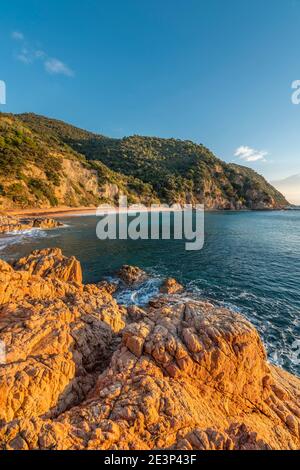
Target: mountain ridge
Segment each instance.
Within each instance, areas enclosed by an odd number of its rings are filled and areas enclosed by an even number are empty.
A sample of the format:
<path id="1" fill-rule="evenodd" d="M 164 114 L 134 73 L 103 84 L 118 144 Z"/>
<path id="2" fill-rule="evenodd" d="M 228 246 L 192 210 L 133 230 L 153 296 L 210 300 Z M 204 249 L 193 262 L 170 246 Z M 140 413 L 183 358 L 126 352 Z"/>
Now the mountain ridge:
<path id="1" fill-rule="evenodd" d="M 284 208 L 288 203 L 284 196 L 253 170 L 233 163 L 224 163 L 203 145 L 172 138 L 167 139 L 134 135 L 120 139 L 112 138 L 81 129 L 61 121 L 29 113 L 16 115 L 0 113 L 0 209 L 18 208 L 35 208 L 95 206 L 101 203 L 117 204 L 120 193 L 126 195 L 129 203 L 166 203 L 195 204 L 204 203 L 207 209 L 217 210 L 266 209 Z"/>

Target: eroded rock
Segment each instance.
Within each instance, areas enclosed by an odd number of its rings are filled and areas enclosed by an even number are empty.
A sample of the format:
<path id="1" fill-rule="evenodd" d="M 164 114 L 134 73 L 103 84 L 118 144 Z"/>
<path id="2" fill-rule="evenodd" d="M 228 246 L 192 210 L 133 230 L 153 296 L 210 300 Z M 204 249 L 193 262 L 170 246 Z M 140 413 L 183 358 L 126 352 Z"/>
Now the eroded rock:
<path id="1" fill-rule="evenodd" d="M 54 297 L 34 297 L 30 290 L 24 297 L 9 295 L 4 289 L 0 311 L 0 338 L 6 345 L 8 361 L 0 366 L 0 445 L 2 449 L 176 449 L 189 450 L 300 449 L 300 380 L 267 362 L 264 348 L 254 327 L 241 316 L 223 308 L 218 308 L 207 302 L 191 300 L 178 296 L 161 296 L 146 309 L 132 306 L 127 311 L 116 304 L 105 284 L 82 286 L 63 273 L 62 279 L 55 279 L 58 265 L 48 259 L 57 256 L 57 263 L 69 266 L 70 260 L 62 259 L 62 253 L 46 250 L 32 255 L 16 264 L 18 272 L 3 261 L 0 265 L 0 275 L 4 278 L 18 276 L 21 283 L 47 284 Z"/>
<path id="2" fill-rule="evenodd" d="M 74 282 L 78 284 L 82 284 L 82 272 L 80 263 L 76 259 L 75 257 L 68 258 L 63 255 L 61 250 L 57 248 L 52 249 L 38 250 L 33 252 L 27 257 L 21 259 L 14 264 L 14 269 L 18 271 L 23 271 L 27 272 L 31 275 L 38 275 L 47 279 L 57 279 L 66 282 Z"/>
<path id="3" fill-rule="evenodd" d="M 75 258 L 65 258 L 59 249 L 34 251 L 30 256 L 16 262 L 17 271 L 1 260 L 0 267 L 0 339 L 5 346 L 6 358 L 5 363 L 0 365 L 0 421 L 12 421 L 17 418 L 31 418 L 47 414 L 54 415 L 59 413 L 83 399 L 95 382 L 96 375 L 104 368 L 113 351 L 113 345 L 119 333 L 125 326 L 124 319 L 126 311 L 118 306 L 108 291 L 103 287 L 81 286 L 81 266 Z"/>
<path id="4" fill-rule="evenodd" d="M 41 217 L 37 218 L 19 218 L 6 215 L 0 215 L 0 234 L 2 234 L 19 231 L 28 230 L 33 228 L 37 228 L 45 230 L 53 229 L 62 226 L 63 224 L 56 220 L 49 218 L 45 218 Z"/>
<path id="5" fill-rule="evenodd" d="M 160 289 L 160 292 L 164 294 L 175 294 L 182 293 L 184 289 L 184 288 L 177 280 L 172 278 L 167 278 L 163 283 Z"/>
<path id="6" fill-rule="evenodd" d="M 117 275 L 126 285 L 131 286 L 142 282 L 147 279 L 147 275 L 144 271 L 137 267 L 133 266 L 124 265 L 119 271 Z"/>

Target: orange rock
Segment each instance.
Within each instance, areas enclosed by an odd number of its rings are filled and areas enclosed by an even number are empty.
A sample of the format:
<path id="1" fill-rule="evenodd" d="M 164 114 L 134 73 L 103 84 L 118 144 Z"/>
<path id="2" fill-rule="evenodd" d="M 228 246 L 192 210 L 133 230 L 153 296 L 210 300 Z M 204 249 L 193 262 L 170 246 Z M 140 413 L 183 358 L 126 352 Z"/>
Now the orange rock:
<path id="1" fill-rule="evenodd" d="M 267 362 L 264 348 L 254 327 L 241 316 L 226 309 L 213 306 L 209 303 L 163 295 L 146 309 L 131 307 L 128 311 L 118 306 L 105 284 L 81 286 L 80 279 L 81 268 L 76 259 L 64 257 L 60 250 L 42 250 L 16 263 L 14 271 L 6 262 L 0 262 L 0 340 L 6 345 L 6 363 L 0 365 L 0 448 L 5 449 L 170 449 L 192 450 L 285 449 L 300 449 L 300 380 Z"/>
<path id="2" fill-rule="evenodd" d="M 119 271 L 118 273 L 118 277 L 126 284 L 130 286 L 141 282 L 147 278 L 147 274 L 142 270 L 140 268 L 133 266 L 124 265 Z"/>
<path id="3" fill-rule="evenodd" d="M 166 294 L 175 294 L 183 292 L 184 289 L 182 285 L 178 283 L 176 279 L 170 278 L 169 278 L 165 280 L 160 289 L 160 292 Z"/>
<path id="4" fill-rule="evenodd" d="M 29 218 L 18 218 L 10 216 L 4 215 L 0 215 L 0 233 L 8 233 L 12 232 L 25 230 L 29 230 L 33 228 L 39 228 L 44 230 L 53 229 L 62 226 L 62 224 L 56 220 L 47 218 L 35 218 L 37 219 Z"/>
<path id="5" fill-rule="evenodd" d="M 76 259 L 75 257 L 68 258 L 62 255 L 61 249 L 54 248 L 31 252 L 33 253 L 25 258 L 20 259 L 14 266 L 14 269 L 28 272 L 32 274 L 38 275 L 44 278 L 58 279 L 67 282 L 75 282 L 78 284 L 82 284 L 82 272 L 80 263 Z"/>

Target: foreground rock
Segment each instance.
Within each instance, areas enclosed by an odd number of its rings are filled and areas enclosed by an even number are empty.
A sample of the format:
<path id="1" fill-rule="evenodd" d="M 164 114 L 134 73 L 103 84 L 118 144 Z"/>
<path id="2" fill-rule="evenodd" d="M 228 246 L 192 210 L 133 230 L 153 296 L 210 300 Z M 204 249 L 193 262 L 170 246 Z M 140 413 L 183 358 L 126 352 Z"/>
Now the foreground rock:
<path id="1" fill-rule="evenodd" d="M 0 268 L 0 339 L 6 346 L 6 363 L 0 366 L 0 448 L 5 449 L 181 449 L 299 449 L 300 413 L 300 380 L 278 368 L 267 363 L 265 352 L 256 330 L 242 317 L 226 309 L 216 307 L 206 302 L 187 301 L 177 296 L 162 296 L 147 309 L 132 307 L 127 310 L 118 306 L 111 295 L 109 284 L 82 285 L 79 264 L 74 258 L 65 258 L 59 250 L 42 250 L 15 264 L 15 269 L 2 261 Z"/>
<path id="2" fill-rule="evenodd" d="M 5 215 L 0 215 L 0 234 L 3 234 L 18 231 L 29 230 L 34 228 L 45 229 L 43 230 L 53 229 L 64 225 L 54 219 L 46 218 L 18 218 Z"/>

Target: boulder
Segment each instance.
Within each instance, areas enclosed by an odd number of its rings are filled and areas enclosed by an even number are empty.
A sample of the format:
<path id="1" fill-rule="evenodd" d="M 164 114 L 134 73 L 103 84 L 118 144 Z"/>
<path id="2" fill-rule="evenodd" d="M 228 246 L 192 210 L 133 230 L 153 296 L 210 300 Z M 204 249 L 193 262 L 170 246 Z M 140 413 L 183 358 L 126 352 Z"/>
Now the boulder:
<path id="1" fill-rule="evenodd" d="M 175 279 L 171 278 L 167 278 L 163 283 L 160 289 L 160 292 L 164 294 L 176 294 L 181 293 L 184 291 L 184 287 Z"/>
<path id="2" fill-rule="evenodd" d="M 32 226 L 35 228 L 40 228 L 46 230 L 57 228 L 63 226 L 63 224 L 56 220 L 49 218 L 37 218 L 32 221 Z M 31 221 L 28 222 L 31 223 Z"/>
<path id="3" fill-rule="evenodd" d="M 134 266 L 125 265 L 118 271 L 117 276 L 128 286 L 132 286 L 140 283 L 146 280 L 148 276 L 145 272 L 139 268 Z"/>

